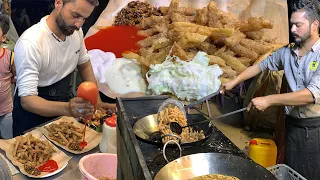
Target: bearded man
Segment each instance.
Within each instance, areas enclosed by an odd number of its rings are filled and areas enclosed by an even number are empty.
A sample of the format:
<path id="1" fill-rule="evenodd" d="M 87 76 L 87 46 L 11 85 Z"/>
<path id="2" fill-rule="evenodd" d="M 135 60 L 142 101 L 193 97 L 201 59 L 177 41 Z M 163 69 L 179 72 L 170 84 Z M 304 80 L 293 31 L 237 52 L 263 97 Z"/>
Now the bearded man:
<path id="1" fill-rule="evenodd" d="M 73 95 L 70 90 L 70 83 L 72 73 L 77 67 L 82 80 L 96 82 L 89 57 L 84 43 L 83 34 L 81 27 L 85 21 L 93 11 L 94 7 L 98 5 L 98 0 L 55 0 L 55 8 L 50 15 L 43 17 L 40 22 L 27 29 L 21 36 L 17 42 L 15 48 L 15 63 L 17 74 L 17 78 L 16 89 L 14 98 L 13 119 L 13 136 L 22 135 L 24 131 L 49 121 L 54 118 L 60 116 L 82 117 L 92 115 L 94 108 L 88 101 L 78 97 L 73 98 Z M 98 96 L 98 109 L 103 110 L 115 110 L 115 105 L 111 104 L 103 103 Z"/>
<path id="2" fill-rule="evenodd" d="M 264 60 L 259 64 L 249 67 L 233 80 L 222 85 L 222 92 L 230 90 L 238 83 L 257 75 L 262 71 L 269 70 L 284 70 L 284 74 L 288 82 L 288 93 L 271 95 L 252 99 L 250 106 L 258 110 L 262 111 L 271 106 L 285 106 L 286 113 L 285 144 L 285 163 L 309 180 L 320 180 L 320 171 L 317 170 L 320 166 L 320 69 L 319 65 L 320 61 L 320 50 L 319 27 L 320 16 L 319 2 L 311 0 L 302 0 L 293 5 L 290 19 L 291 31 L 295 42 L 286 47 L 280 49 Z"/>

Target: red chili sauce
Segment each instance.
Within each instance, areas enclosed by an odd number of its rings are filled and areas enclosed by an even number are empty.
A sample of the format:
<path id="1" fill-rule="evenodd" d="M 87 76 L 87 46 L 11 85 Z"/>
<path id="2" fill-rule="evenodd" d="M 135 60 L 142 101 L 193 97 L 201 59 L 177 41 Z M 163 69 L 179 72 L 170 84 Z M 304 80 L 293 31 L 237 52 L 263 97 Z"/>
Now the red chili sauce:
<path id="1" fill-rule="evenodd" d="M 46 163 L 42 165 L 38 168 L 39 170 L 39 171 L 43 172 L 47 172 L 51 173 L 57 170 L 58 169 L 58 165 L 56 161 L 52 160 L 48 160 L 47 162 L 46 160 Z"/>
<path id="2" fill-rule="evenodd" d="M 138 29 L 137 27 L 133 26 L 111 26 L 104 29 L 99 30 L 97 33 L 85 39 L 85 42 L 87 50 L 98 49 L 99 49 L 105 52 L 112 52 L 116 55 L 117 59 L 122 57 L 121 53 L 125 52 L 126 51 L 138 52 L 140 48 L 137 44 L 138 41 L 144 39 L 145 37 L 137 35 Z"/>

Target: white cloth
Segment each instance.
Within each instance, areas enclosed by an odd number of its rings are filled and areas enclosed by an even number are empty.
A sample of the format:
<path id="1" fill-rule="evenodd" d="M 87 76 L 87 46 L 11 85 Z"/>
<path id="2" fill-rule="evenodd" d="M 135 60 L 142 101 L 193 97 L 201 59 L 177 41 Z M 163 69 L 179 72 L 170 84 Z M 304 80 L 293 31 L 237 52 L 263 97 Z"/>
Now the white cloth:
<path id="1" fill-rule="evenodd" d="M 42 18 L 40 22 L 27 29 L 18 40 L 15 47 L 15 63 L 17 75 L 17 85 L 19 92 L 18 96 L 38 95 L 37 87 L 45 87 L 53 84 L 59 81 L 71 73 L 79 65 L 89 61 L 89 56 L 86 49 L 83 38 L 83 30 L 76 31 L 70 36 L 66 37 L 64 42 L 54 35 L 47 25 L 46 20 L 48 16 Z"/>
<path id="2" fill-rule="evenodd" d="M 106 83 L 105 75 L 106 71 L 112 64 L 116 59 L 116 57 L 114 53 L 110 52 L 104 52 L 98 49 L 93 49 L 88 52 L 90 56 L 92 66 L 95 77 L 99 83 Z"/>

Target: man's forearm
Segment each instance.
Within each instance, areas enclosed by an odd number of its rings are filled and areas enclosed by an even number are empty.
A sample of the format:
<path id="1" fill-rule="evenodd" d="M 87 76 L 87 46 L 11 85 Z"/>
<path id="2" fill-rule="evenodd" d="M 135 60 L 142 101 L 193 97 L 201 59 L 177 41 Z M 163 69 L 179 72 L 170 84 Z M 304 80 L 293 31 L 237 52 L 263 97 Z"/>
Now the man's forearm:
<path id="1" fill-rule="evenodd" d="M 96 81 L 93 71 L 92 66 L 90 60 L 89 61 L 85 63 L 78 66 L 78 69 L 81 77 L 83 81 L 90 81 L 96 83 Z"/>
<path id="2" fill-rule="evenodd" d="M 311 93 L 308 89 L 304 89 L 299 91 L 289 93 L 272 95 L 266 96 L 268 99 L 270 103 L 270 106 L 301 106 L 311 104 L 315 102 Z"/>
<path id="3" fill-rule="evenodd" d="M 93 70 L 90 59 L 89 61 L 83 64 L 78 66 L 78 69 L 81 77 L 83 81 L 89 81 L 93 82 L 97 84 L 94 74 Z M 98 96 L 98 102 L 101 102 L 101 99 L 99 93 Z"/>
<path id="4" fill-rule="evenodd" d="M 261 71 L 259 64 L 255 64 L 257 65 L 251 66 L 249 67 L 242 72 L 234 79 L 236 83 L 237 84 L 253 77 L 259 74 Z"/>
<path id="5" fill-rule="evenodd" d="M 60 116 L 71 116 L 70 112 L 69 111 L 69 106 L 68 102 L 61 102 L 49 101 L 42 98 L 38 96 L 27 96 L 23 97 L 19 97 L 21 98 L 21 104 L 24 110 L 31 112 L 38 115 L 47 117 Z"/>

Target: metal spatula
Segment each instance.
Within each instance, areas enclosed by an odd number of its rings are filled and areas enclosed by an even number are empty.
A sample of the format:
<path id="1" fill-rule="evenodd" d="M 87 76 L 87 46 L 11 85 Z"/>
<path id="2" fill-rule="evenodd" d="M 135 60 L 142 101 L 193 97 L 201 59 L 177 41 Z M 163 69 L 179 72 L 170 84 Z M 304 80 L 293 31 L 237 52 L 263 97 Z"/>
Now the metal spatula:
<path id="1" fill-rule="evenodd" d="M 170 127 L 171 131 L 177 133 L 177 134 L 181 134 L 183 128 L 192 126 L 208 122 L 210 122 L 210 121 L 222 118 L 238 113 L 244 111 L 248 109 L 248 107 L 247 107 L 240 109 L 232 112 L 221 115 L 216 117 L 210 118 L 207 120 L 201 121 L 196 123 L 190 124 L 184 127 L 182 127 L 176 122 L 172 122 L 170 123 Z"/>

